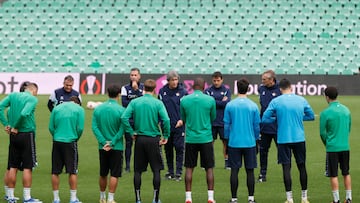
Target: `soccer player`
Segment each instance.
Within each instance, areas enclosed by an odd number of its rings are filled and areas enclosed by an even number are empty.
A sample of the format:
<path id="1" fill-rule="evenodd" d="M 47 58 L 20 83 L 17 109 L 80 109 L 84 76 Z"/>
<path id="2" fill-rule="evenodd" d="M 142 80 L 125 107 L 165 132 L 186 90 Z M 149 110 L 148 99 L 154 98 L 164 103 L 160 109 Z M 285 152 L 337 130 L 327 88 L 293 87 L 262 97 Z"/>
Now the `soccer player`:
<path id="1" fill-rule="evenodd" d="M 155 93 L 156 81 L 149 79 L 144 82 L 144 96 L 141 97 L 130 102 L 122 116 L 122 121 L 125 126 L 125 130 L 130 133 L 135 141 L 134 156 L 134 186 L 136 201 L 137 203 L 141 203 L 140 189 L 141 187 L 141 178 L 142 172 L 146 171 L 149 163 L 153 173 L 153 182 L 154 194 L 153 203 L 160 203 L 159 195 L 160 189 L 160 170 L 164 168 L 161 153 L 161 146 L 167 143 L 170 133 L 170 121 L 164 105 L 161 101 L 153 97 Z M 129 119 L 134 117 L 134 128 L 132 128 Z M 162 138 L 159 123 L 160 121 L 163 125 Z"/>
<path id="2" fill-rule="evenodd" d="M 124 85 L 121 89 L 121 98 L 122 106 L 126 108 L 129 105 L 130 101 L 139 97 L 143 96 L 144 84 L 140 82 L 141 77 L 140 73 L 140 69 L 136 68 L 132 68 L 130 71 L 130 82 L 126 85 Z M 125 148 L 125 170 L 126 172 L 130 172 L 130 164 L 132 149 L 132 144 L 133 142 L 132 137 L 129 133 L 125 132 L 126 145 Z M 133 118 L 130 118 L 130 123 L 133 128 L 134 128 Z"/>
<path id="3" fill-rule="evenodd" d="M 38 100 L 35 96 L 37 95 L 38 87 L 36 83 L 29 83 L 25 88 L 25 92 L 17 92 L 11 93 L 0 102 L 0 121 L 5 127 L 5 131 L 10 135 L 9 154 L 9 159 L 8 164 L 9 168 L 8 179 L 8 203 L 13 203 L 17 201 L 14 196 L 14 192 L 16 181 L 16 176 L 18 169 L 23 169 L 23 195 L 24 202 L 35 203 L 42 203 L 39 200 L 31 197 L 32 174 L 32 170 L 36 165 L 36 156 L 34 135 L 36 126 L 34 113 Z M 7 118 L 5 115 L 5 109 L 7 109 Z"/>
<path id="4" fill-rule="evenodd" d="M 268 161 L 268 155 L 269 149 L 271 145 L 272 139 L 277 147 L 277 126 L 276 122 L 272 123 L 261 123 L 260 128 L 261 138 L 259 142 L 260 146 L 260 173 L 258 178 L 258 182 L 265 182 L 266 180 L 267 169 Z M 281 95 L 280 89 L 275 76 L 275 72 L 271 70 L 268 70 L 263 73 L 261 78 L 263 83 L 258 88 L 260 104 L 261 108 L 260 112 L 260 116 L 262 116 L 272 99 L 273 99 Z"/>
<path id="5" fill-rule="evenodd" d="M 192 197 L 191 192 L 193 171 L 197 164 L 198 155 L 200 152 L 201 162 L 201 167 L 205 168 L 208 190 L 208 203 L 214 203 L 214 176 L 213 172 L 214 162 L 214 152 L 213 139 L 211 127 L 211 122 L 215 120 L 216 116 L 216 104 L 214 98 L 203 93 L 204 90 L 205 82 L 203 78 L 195 78 L 193 86 L 194 92 L 191 94 L 184 97 L 180 102 L 180 106 L 181 118 L 185 127 L 186 136 L 185 139 L 185 159 L 184 166 L 186 167 L 185 182 L 185 203 L 192 203 Z"/>
<path id="6" fill-rule="evenodd" d="M 223 77 L 221 72 L 217 71 L 212 74 L 212 85 L 208 88 L 205 91 L 206 94 L 213 97 L 215 99 L 216 103 L 216 118 L 212 123 L 212 133 L 214 141 L 217 139 L 218 135 L 222 141 L 223 145 L 223 149 L 224 163 L 225 161 L 224 167 L 225 169 L 229 169 L 228 161 L 227 146 L 227 141 L 224 137 L 224 121 L 223 123 L 224 111 L 225 107 L 227 104 L 231 99 L 231 93 L 230 89 L 226 87 L 223 83 Z"/>
<path id="7" fill-rule="evenodd" d="M 170 118 L 170 125 L 171 127 L 170 132 L 170 136 L 166 145 L 165 146 L 165 151 L 168 169 L 168 172 L 164 175 L 168 179 L 174 179 L 179 182 L 181 179 L 183 163 L 184 155 L 184 140 L 185 130 L 184 126 L 180 125 L 182 122 L 180 116 L 180 99 L 184 96 L 188 94 L 186 90 L 181 83 L 178 82 L 180 77 L 176 71 L 173 70 L 168 72 L 167 77 L 168 84 L 165 85 L 160 89 L 158 97 L 164 104 Z M 174 177 L 174 147 L 176 152 L 176 174 Z"/>
<path id="8" fill-rule="evenodd" d="M 254 170 L 257 166 L 256 153 L 256 142 L 259 138 L 260 128 L 260 116 L 258 108 L 254 102 L 247 98 L 246 94 L 249 86 L 249 81 L 245 78 L 241 78 L 237 83 L 238 93 L 238 97 L 227 104 L 224 115 L 225 139 L 228 139 L 228 145 L 229 163 L 231 170 L 230 182 L 231 188 L 232 198 L 229 203 L 237 203 L 238 176 L 239 170 L 242 165 L 242 161 L 243 159 L 247 176 L 248 198 L 248 203 L 255 203 L 254 195 L 255 187 L 255 181 Z"/>
<path id="9" fill-rule="evenodd" d="M 116 85 L 110 85 L 107 89 L 109 99 L 94 109 L 92 120 L 92 130 L 98 142 L 100 166 L 100 175 L 99 179 L 100 195 L 100 203 L 115 203 L 114 196 L 118 183 L 118 178 L 121 177 L 123 158 L 123 136 L 124 130 L 121 121 L 121 115 L 125 110 L 118 102 L 120 95 L 121 88 Z M 106 191 L 108 175 L 110 170 L 109 187 L 108 198 L 106 202 Z"/>
<path id="10" fill-rule="evenodd" d="M 314 113 L 306 99 L 293 93 L 292 90 L 290 81 L 287 79 L 282 79 L 279 83 L 279 85 L 282 95 L 272 100 L 263 115 L 262 120 L 263 123 L 271 123 L 277 121 L 278 125 L 278 129 L 277 133 L 278 137 L 278 163 L 282 164 L 283 176 L 287 199 L 285 203 L 293 203 L 291 169 L 291 154 L 293 152 L 300 175 L 300 182 L 302 190 L 302 196 L 301 194 L 302 203 L 308 203 L 307 190 L 306 152 L 303 121 L 309 121 L 314 120 Z"/>
<path id="11" fill-rule="evenodd" d="M 70 101 L 71 96 L 75 96 L 79 98 L 79 99 L 81 103 L 81 95 L 77 91 L 73 89 L 74 82 L 74 78 L 70 75 L 69 75 L 65 77 L 63 83 L 63 87 L 57 89 L 53 92 L 50 95 L 48 103 L 48 108 L 50 111 L 51 112 L 55 106 L 56 106 L 64 102 Z"/>
<path id="12" fill-rule="evenodd" d="M 340 203 L 339 191 L 338 172 L 338 164 L 340 167 L 344 181 L 344 184 L 346 192 L 346 196 L 345 203 L 351 203 L 352 201 L 351 179 L 349 171 L 350 148 L 349 139 L 351 127 L 351 114 L 348 108 L 337 100 L 338 90 L 334 87 L 327 87 L 325 90 L 325 98 L 329 105 L 328 107 L 321 112 L 320 117 L 320 133 L 321 139 L 324 144 L 326 148 L 327 158 L 327 173 L 330 178 L 330 183 L 332 191 L 333 197 L 333 203 Z"/>
<path id="13" fill-rule="evenodd" d="M 59 176 L 62 172 L 63 167 L 65 166 L 66 171 L 69 175 L 68 179 L 70 188 L 70 203 L 81 203 L 77 197 L 77 184 L 78 162 L 78 150 L 77 143 L 82 134 L 84 127 L 85 110 L 80 105 L 80 100 L 77 96 L 70 97 L 70 102 L 66 102 L 55 107 L 50 115 L 49 130 L 53 138 L 52 159 L 52 186 L 54 199 L 52 203 L 60 203 L 59 190 L 60 178 Z"/>
<path id="14" fill-rule="evenodd" d="M 10 168 L 8 163 L 7 169 L 4 175 L 4 184 L 5 196 L 4 198 L 7 202 L 9 198 L 8 197 L 8 190 L 9 178 L 9 174 Z M 23 82 L 20 86 L 19 90 L 20 92 L 24 92 L 26 87 L 31 83 L 28 81 L 24 81 L 26 82 Z M 15 200 L 19 200 L 19 198 L 18 197 L 14 197 Z M 20 170 L 22 171 L 21 167 Z"/>

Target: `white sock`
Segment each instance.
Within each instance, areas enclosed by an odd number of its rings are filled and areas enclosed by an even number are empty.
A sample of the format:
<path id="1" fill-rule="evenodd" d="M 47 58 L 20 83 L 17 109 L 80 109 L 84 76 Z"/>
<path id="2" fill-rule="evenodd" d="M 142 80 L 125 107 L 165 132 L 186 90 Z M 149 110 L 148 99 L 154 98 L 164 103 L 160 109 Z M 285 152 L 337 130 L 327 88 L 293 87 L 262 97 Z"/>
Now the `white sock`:
<path id="1" fill-rule="evenodd" d="M 70 190 L 70 200 L 72 201 L 76 201 L 77 197 L 77 190 Z"/>
<path id="2" fill-rule="evenodd" d="M 302 199 L 303 200 L 307 200 L 307 190 L 302 190 L 302 197 L 301 195 Z"/>
<path id="3" fill-rule="evenodd" d="M 332 191 L 334 202 L 338 202 L 339 200 L 339 190 L 336 190 Z"/>
<path id="4" fill-rule="evenodd" d="M 114 193 L 110 193 L 109 191 L 108 196 L 108 202 L 110 202 L 114 200 Z"/>
<path id="5" fill-rule="evenodd" d="M 23 188 L 23 196 L 24 200 L 27 200 L 31 198 L 31 188 Z"/>
<path id="6" fill-rule="evenodd" d="M 293 198 L 292 191 L 287 191 L 286 193 L 286 197 L 288 201 L 293 202 Z"/>
<path id="7" fill-rule="evenodd" d="M 59 195 L 59 190 L 53 190 L 54 201 L 55 200 L 60 200 Z"/>
<path id="8" fill-rule="evenodd" d="M 8 195 L 9 199 L 14 199 L 14 188 L 8 188 Z"/>
<path id="9" fill-rule="evenodd" d="M 186 201 L 191 201 L 192 203 L 192 200 L 191 191 L 186 191 Z"/>
<path id="10" fill-rule="evenodd" d="M 254 196 L 248 196 L 248 201 L 254 201 Z"/>
<path id="11" fill-rule="evenodd" d="M 214 200 L 214 190 L 208 190 L 208 200 Z"/>
<path id="12" fill-rule="evenodd" d="M 106 192 L 104 191 L 100 191 L 100 199 L 106 199 Z"/>
<path id="13" fill-rule="evenodd" d="M 352 200 L 352 190 L 345 190 L 346 192 L 346 199 L 348 199 Z"/>
<path id="14" fill-rule="evenodd" d="M 231 201 L 237 201 L 237 198 L 232 198 Z"/>

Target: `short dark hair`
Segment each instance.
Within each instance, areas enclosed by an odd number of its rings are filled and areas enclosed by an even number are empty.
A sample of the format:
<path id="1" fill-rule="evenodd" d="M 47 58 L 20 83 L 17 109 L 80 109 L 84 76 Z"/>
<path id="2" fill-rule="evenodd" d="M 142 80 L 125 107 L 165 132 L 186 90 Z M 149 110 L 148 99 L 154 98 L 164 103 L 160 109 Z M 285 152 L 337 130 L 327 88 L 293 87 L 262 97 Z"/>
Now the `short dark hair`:
<path id="1" fill-rule="evenodd" d="M 291 87 L 291 83 L 288 79 L 284 78 L 279 82 L 279 87 L 282 89 L 286 89 Z"/>
<path id="2" fill-rule="evenodd" d="M 71 96 L 69 100 L 70 101 L 75 102 L 75 103 L 80 105 L 81 107 L 81 102 L 78 96 Z"/>
<path id="3" fill-rule="evenodd" d="M 222 80 L 223 76 L 222 73 L 219 71 L 217 71 L 212 74 L 212 78 L 221 78 Z"/>
<path id="4" fill-rule="evenodd" d="M 110 84 L 107 89 L 108 95 L 111 98 L 115 98 L 119 95 L 121 91 L 121 87 L 118 85 L 114 84 Z"/>
<path id="5" fill-rule="evenodd" d="M 130 72 L 135 71 L 137 71 L 140 75 L 140 69 L 135 67 L 133 68 L 131 68 Z"/>
<path id="6" fill-rule="evenodd" d="M 38 90 L 38 85 L 36 83 L 30 82 L 29 82 L 24 89 L 25 90 Z"/>
<path id="7" fill-rule="evenodd" d="M 150 92 L 154 91 L 154 90 L 156 87 L 156 81 L 152 79 L 147 79 L 144 83 L 144 89 L 146 92 Z"/>
<path id="8" fill-rule="evenodd" d="M 26 88 L 30 83 L 29 81 L 27 81 L 23 82 L 20 86 L 19 92 L 20 90 L 20 92 L 24 92 Z"/>
<path id="9" fill-rule="evenodd" d="M 249 84 L 249 82 L 247 78 L 241 78 L 241 79 L 237 81 L 237 83 L 238 93 L 242 94 L 246 94 L 248 90 Z"/>
<path id="10" fill-rule="evenodd" d="M 74 80 L 73 76 L 69 75 L 67 75 L 66 77 L 65 75 L 64 81 L 74 81 Z"/>
<path id="11" fill-rule="evenodd" d="M 199 77 L 200 78 L 195 78 L 193 85 L 193 89 L 196 90 L 204 90 L 205 85 L 205 81 L 204 79 Z"/>
<path id="12" fill-rule="evenodd" d="M 331 100 L 335 100 L 336 99 L 338 95 L 338 91 L 337 88 L 333 87 L 334 86 L 330 86 L 326 88 L 324 92 L 326 97 L 327 95 Z"/>

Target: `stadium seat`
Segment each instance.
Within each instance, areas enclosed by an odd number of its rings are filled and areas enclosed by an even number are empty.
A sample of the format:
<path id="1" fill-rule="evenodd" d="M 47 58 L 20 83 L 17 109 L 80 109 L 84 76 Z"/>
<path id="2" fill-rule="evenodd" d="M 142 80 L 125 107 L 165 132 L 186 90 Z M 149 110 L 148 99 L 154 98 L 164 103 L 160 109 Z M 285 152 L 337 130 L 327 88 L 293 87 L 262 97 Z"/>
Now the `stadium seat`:
<path id="1" fill-rule="evenodd" d="M 102 58 L 104 66 L 118 60 L 107 60 L 116 57 L 124 61 L 124 55 L 130 55 L 130 60 L 138 62 L 152 57 L 149 53 L 155 54 L 162 49 L 167 56 L 153 62 L 157 65 L 168 66 L 181 58 L 190 59 L 200 66 L 198 58 L 192 58 L 196 50 L 201 50 L 199 58 L 203 61 L 217 62 L 223 65 L 230 62 L 234 63 L 236 67 L 245 60 L 253 59 L 247 62 L 247 66 L 259 65 L 263 67 L 274 66 L 278 68 L 287 60 L 288 65 L 296 67 L 300 62 L 305 67 L 316 65 L 318 67 L 325 61 L 334 67 L 345 66 L 339 73 L 345 74 L 346 65 L 357 59 L 360 47 L 355 43 L 360 34 L 357 11 L 359 6 L 358 2 L 340 1 L 329 2 L 325 1 L 307 3 L 284 1 L 278 2 L 246 1 L 216 1 L 206 0 L 184 1 L 170 1 L 166 0 L 142 1 L 137 0 L 125 1 L 48 1 L 35 0 L 31 1 L 19 0 L 5 2 L 0 10 L 0 59 L 6 59 L 8 68 L 17 67 L 17 71 L 30 70 L 22 67 L 33 63 L 43 67 L 31 70 L 38 71 L 48 68 L 52 71 L 59 71 L 59 68 L 51 69 L 59 64 L 53 62 L 46 64 L 39 64 L 38 60 L 18 63 L 16 57 L 7 57 L 20 50 L 20 55 L 25 55 L 26 60 L 31 59 L 31 55 L 44 54 L 59 59 L 57 55 L 66 54 L 71 60 L 78 61 L 86 58 L 81 52 L 85 52 L 95 58 Z M 67 71 L 93 71 L 90 67 L 82 69 L 76 68 Z M 231 65 L 226 71 L 229 73 L 240 70 Z M 199 69 L 206 70 L 213 73 L 213 67 Z M 100 71 L 110 71 L 107 67 Z M 237 54 L 234 60 L 230 57 Z M 141 62 L 143 67 L 146 62 Z M 260 71 L 255 69 L 254 73 Z"/>

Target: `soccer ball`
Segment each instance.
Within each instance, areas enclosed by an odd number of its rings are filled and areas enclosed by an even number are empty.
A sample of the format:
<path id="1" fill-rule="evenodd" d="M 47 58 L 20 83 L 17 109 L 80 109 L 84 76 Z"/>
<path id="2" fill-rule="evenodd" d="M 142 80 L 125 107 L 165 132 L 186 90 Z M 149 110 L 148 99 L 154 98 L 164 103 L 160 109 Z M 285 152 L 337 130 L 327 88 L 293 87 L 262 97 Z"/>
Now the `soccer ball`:
<path id="1" fill-rule="evenodd" d="M 94 109 L 101 104 L 103 103 L 101 102 L 88 101 L 86 107 L 89 109 Z"/>

